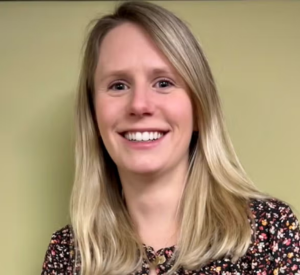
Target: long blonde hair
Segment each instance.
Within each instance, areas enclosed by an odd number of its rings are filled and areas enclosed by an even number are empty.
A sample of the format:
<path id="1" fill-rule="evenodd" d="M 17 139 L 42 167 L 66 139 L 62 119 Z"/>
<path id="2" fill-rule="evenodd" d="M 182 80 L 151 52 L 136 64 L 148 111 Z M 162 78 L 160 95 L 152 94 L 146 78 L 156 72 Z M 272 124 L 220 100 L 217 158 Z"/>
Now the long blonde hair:
<path id="1" fill-rule="evenodd" d="M 128 1 L 120 4 L 112 14 L 104 16 L 95 22 L 87 38 L 79 82 L 76 119 L 76 171 L 71 200 L 71 217 L 76 246 L 80 256 L 82 275 L 112 275 L 128 274 L 140 267 L 144 256 L 143 247 L 132 226 L 131 220 L 121 197 L 121 185 L 116 166 L 103 145 L 97 126 L 93 101 L 95 69 L 102 40 L 109 31 L 125 22 L 137 24 L 147 32 L 183 78 L 190 89 L 198 131 L 193 136 L 190 147 L 190 167 L 188 177 L 181 204 L 180 213 L 181 225 L 174 268 L 181 267 L 191 270 L 200 268 L 210 261 L 229 255 L 233 261 L 244 255 L 251 241 L 251 228 L 248 219 L 252 217 L 248 206 L 251 199 L 263 199 L 267 197 L 256 189 L 245 173 L 235 153 L 225 128 L 217 89 L 209 66 L 199 44 L 187 26 L 171 12 L 159 6 L 143 1 Z"/>

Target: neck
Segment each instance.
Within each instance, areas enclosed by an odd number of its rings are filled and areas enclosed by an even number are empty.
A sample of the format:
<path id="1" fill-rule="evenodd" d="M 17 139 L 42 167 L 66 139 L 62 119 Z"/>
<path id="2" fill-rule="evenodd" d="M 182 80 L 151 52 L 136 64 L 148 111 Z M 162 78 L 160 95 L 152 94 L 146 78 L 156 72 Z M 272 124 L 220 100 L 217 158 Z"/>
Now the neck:
<path id="1" fill-rule="evenodd" d="M 184 167 L 177 167 L 175 171 L 156 176 L 127 174 L 119 171 L 128 210 L 131 217 L 142 242 L 147 245 L 152 246 L 155 250 L 176 244 L 177 238 L 179 217 L 178 216 L 180 200 L 183 192 L 187 173 L 187 165 Z"/>

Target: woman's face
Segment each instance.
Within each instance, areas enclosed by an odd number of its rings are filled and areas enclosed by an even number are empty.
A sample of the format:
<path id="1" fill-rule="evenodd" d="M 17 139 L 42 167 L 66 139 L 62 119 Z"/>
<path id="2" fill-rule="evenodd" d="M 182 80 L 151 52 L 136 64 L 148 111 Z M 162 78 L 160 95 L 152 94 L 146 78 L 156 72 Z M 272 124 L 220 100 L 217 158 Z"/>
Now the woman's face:
<path id="1" fill-rule="evenodd" d="M 119 172 L 140 174 L 151 173 L 162 173 L 188 165 L 189 146 L 193 129 L 193 114 L 191 102 L 186 85 L 169 62 L 141 28 L 131 23 L 125 23 L 110 31 L 106 36 L 101 44 L 99 58 L 95 76 L 95 105 L 97 121 L 101 137 L 108 152 L 118 168 Z"/>

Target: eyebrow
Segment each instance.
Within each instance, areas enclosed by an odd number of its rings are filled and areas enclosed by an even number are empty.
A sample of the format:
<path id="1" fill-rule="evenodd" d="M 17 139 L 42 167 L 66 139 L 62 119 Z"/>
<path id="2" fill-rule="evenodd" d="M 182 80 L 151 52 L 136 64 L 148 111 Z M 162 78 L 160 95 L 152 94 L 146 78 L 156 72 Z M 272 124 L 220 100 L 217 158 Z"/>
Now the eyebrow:
<path id="1" fill-rule="evenodd" d="M 100 73 L 100 77 L 98 78 L 98 82 L 102 82 L 108 78 L 113 77 L 129 77 L 131 76 L 131 72 L 125 69 L 120 69 L 118 70 L 113 70 L 106 72 L 103 74 Z M 177 75 L 175 71 L 170 69 L 166 67 L 161 67 L 159 68 L 153 68 L 149 70 L 148 71 L 148 75 L 154 75 L 165 74 L 170 75 L 175 77 Z"/>

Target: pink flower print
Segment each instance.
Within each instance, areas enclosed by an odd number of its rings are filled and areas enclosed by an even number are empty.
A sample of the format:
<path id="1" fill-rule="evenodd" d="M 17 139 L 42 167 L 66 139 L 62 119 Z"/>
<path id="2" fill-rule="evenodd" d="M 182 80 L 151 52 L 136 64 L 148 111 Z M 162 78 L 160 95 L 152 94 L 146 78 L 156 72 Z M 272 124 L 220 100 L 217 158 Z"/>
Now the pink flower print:
<path id="1" fill-rule="evenodd" d="M 277 237 L 279 238 L 283 238 L 284 237 L 283 230 L 279 230 L 281 231 L 278 231 Z"/>
<path id="2" fill-rule="evenodd" d="M 273 243 L 273 247 L 272 251 L 275 252 L 278 250 L 278 243 L 274 241 Z"/>
<path id="3" fill-rule="evenodd" d="M 275 233 L 275 227 L 273 225 L 270 229 L 270 233 L 273 234 Z"/>
<path id="4" fill-rule="evenodd" d="M 264 247 L 264 243 L 259 243 L 258 246 L 258 251 L 261 252 L 262 252 Z"/>
<path id="5" fill-rule="evenodd" d="M 259 239 L 262 240 L 266 240 L 267 238 L 267 237 L 266 233 L 263 233 L 259 235 Z"/>
<path id="6" fill-rule="evenodd" d="M 291 239 L 285 239 L 283 242 L 284 245 L 289 246 L 291 243 Z"/>
<path id="7" fill-rule="evenodd" d="M 173 251 L 171 250 L 166 250 L 165 252 L 169 258 L 170 257 L 173 255 Z"/>

